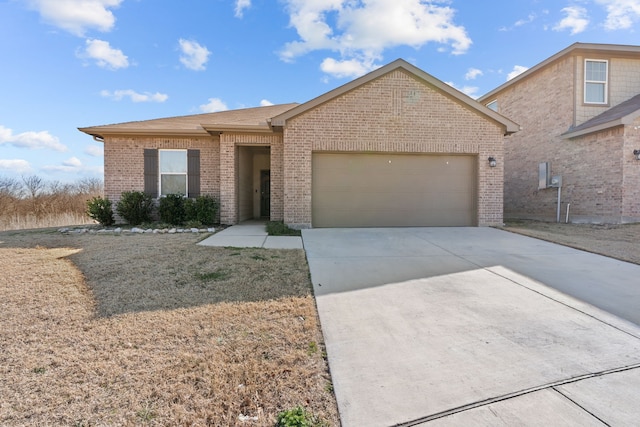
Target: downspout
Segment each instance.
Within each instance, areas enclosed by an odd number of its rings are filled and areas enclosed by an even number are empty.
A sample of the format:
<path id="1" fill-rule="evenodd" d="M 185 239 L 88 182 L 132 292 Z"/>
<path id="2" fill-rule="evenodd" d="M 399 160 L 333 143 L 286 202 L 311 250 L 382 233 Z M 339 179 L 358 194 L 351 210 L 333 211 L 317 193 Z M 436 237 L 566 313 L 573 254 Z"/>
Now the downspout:
<path id="1" fill-rule="evenodd" d="M 98 142 L 104 143 L 104 138 L 102 136 L 98 135 L 92 135 L 93 139 Z"/>

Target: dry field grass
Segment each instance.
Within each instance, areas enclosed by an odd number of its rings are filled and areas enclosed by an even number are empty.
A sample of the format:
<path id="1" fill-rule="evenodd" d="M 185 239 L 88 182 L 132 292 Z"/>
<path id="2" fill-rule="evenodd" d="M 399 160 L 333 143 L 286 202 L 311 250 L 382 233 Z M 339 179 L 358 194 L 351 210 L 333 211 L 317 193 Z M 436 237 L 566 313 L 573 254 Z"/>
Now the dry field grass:
<path id="1" fill-rule="evenodd" d="M 40 425 L 93 426 L 114 425 L 273 426 L 278 412 L 301 405 L 330 425 L 340 425 L 327 366 L 304 251 L 197 247 L 198 235 L 63 235 L 51 230 L 0 232 L 0 350 L 0 426 Z"/>
<path id="2" fill-rule="evenodd" d="M 506 221 L 504 229 L 510 231 L 529 236 L 561 244 L 586 251 L 603 255 L 633 263 L 640 264 L 640 223 L 619 225 L 575 224 L 569 224 L 522 220 Z"/>

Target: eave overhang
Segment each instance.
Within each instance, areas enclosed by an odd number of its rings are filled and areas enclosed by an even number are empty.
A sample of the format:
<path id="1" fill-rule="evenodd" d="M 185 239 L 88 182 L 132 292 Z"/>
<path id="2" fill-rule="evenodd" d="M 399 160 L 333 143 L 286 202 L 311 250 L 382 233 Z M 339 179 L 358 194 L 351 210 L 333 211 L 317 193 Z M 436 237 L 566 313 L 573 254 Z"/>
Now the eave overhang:
<path id="1" fill-rule="evenodd" d="M 217 124 L 204 124 L 202 126 L 205 131 L 210 134 L 235 133 L 273 133 L 277 131 L 267 124 L 263 125 L 239 125 Z"/>
<path id="2" fill-rule="evenodd" d="M 601 123 L 597 125 L 581 128 L 577 128 L 574 130 L 570 130 L 562 134 L 561 137 L 564 139 L 569 139 L 578 137 L 598 132 L 620 126 L 629 125 L 633 123 L 640 115 L 640 109 L 638 111 L 620 118 L 605 123 Z"/>
<path id="3" fill-rule="evenodd" d="M 138 129 L 134 128 L 128 129 L 113 129 L 97 127 L 88 127 L 86 128 L 78 128 L 78 130 L 89 135 L 103 139 L 107 136 L 145 136 L 156 137 L 161 136 L 184 137 L 205 137 L 210 135 L 207 131 L 202 128 L 198 129 L 192 129 L 188 130 L 182 129 Z"/>

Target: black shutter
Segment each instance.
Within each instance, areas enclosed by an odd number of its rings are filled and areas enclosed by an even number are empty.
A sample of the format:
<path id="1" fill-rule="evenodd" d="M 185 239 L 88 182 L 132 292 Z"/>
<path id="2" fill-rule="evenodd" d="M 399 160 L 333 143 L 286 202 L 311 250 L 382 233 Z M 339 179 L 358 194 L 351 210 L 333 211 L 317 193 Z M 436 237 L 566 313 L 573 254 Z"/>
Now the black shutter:
<path id="1" fill-rule="evenodd" d="M 200 150 L 187 150 L 188 164 L 187 163 L 188 178 L 188 197 L 193 198 L 200 196 Z"/>
<path id="2" fill-rule="evenodd" d="M 159 181 L 158 172 L 158 149 L 144 149 L 144 192 L 154 198 L 158 198 L 158 179 Z"/>

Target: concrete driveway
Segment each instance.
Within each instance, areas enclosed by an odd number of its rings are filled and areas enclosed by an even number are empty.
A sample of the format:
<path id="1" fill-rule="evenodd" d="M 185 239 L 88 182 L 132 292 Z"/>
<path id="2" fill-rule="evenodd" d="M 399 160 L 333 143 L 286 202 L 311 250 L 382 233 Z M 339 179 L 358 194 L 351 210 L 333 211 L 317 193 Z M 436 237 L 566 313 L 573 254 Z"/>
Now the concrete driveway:
<path id="1" fill-rule="evenodd" d="M 343 426 L 446 425 L 635 425 L 640 417 L 640 326 L 617 316 L 640 323 L 640 266 L 489 228 L 403 228 L 395 229 L 304 229 L 303 236 Z M 614 315 L 557 290 L 579 293 L 580 297 L 619 315 Z"/>

